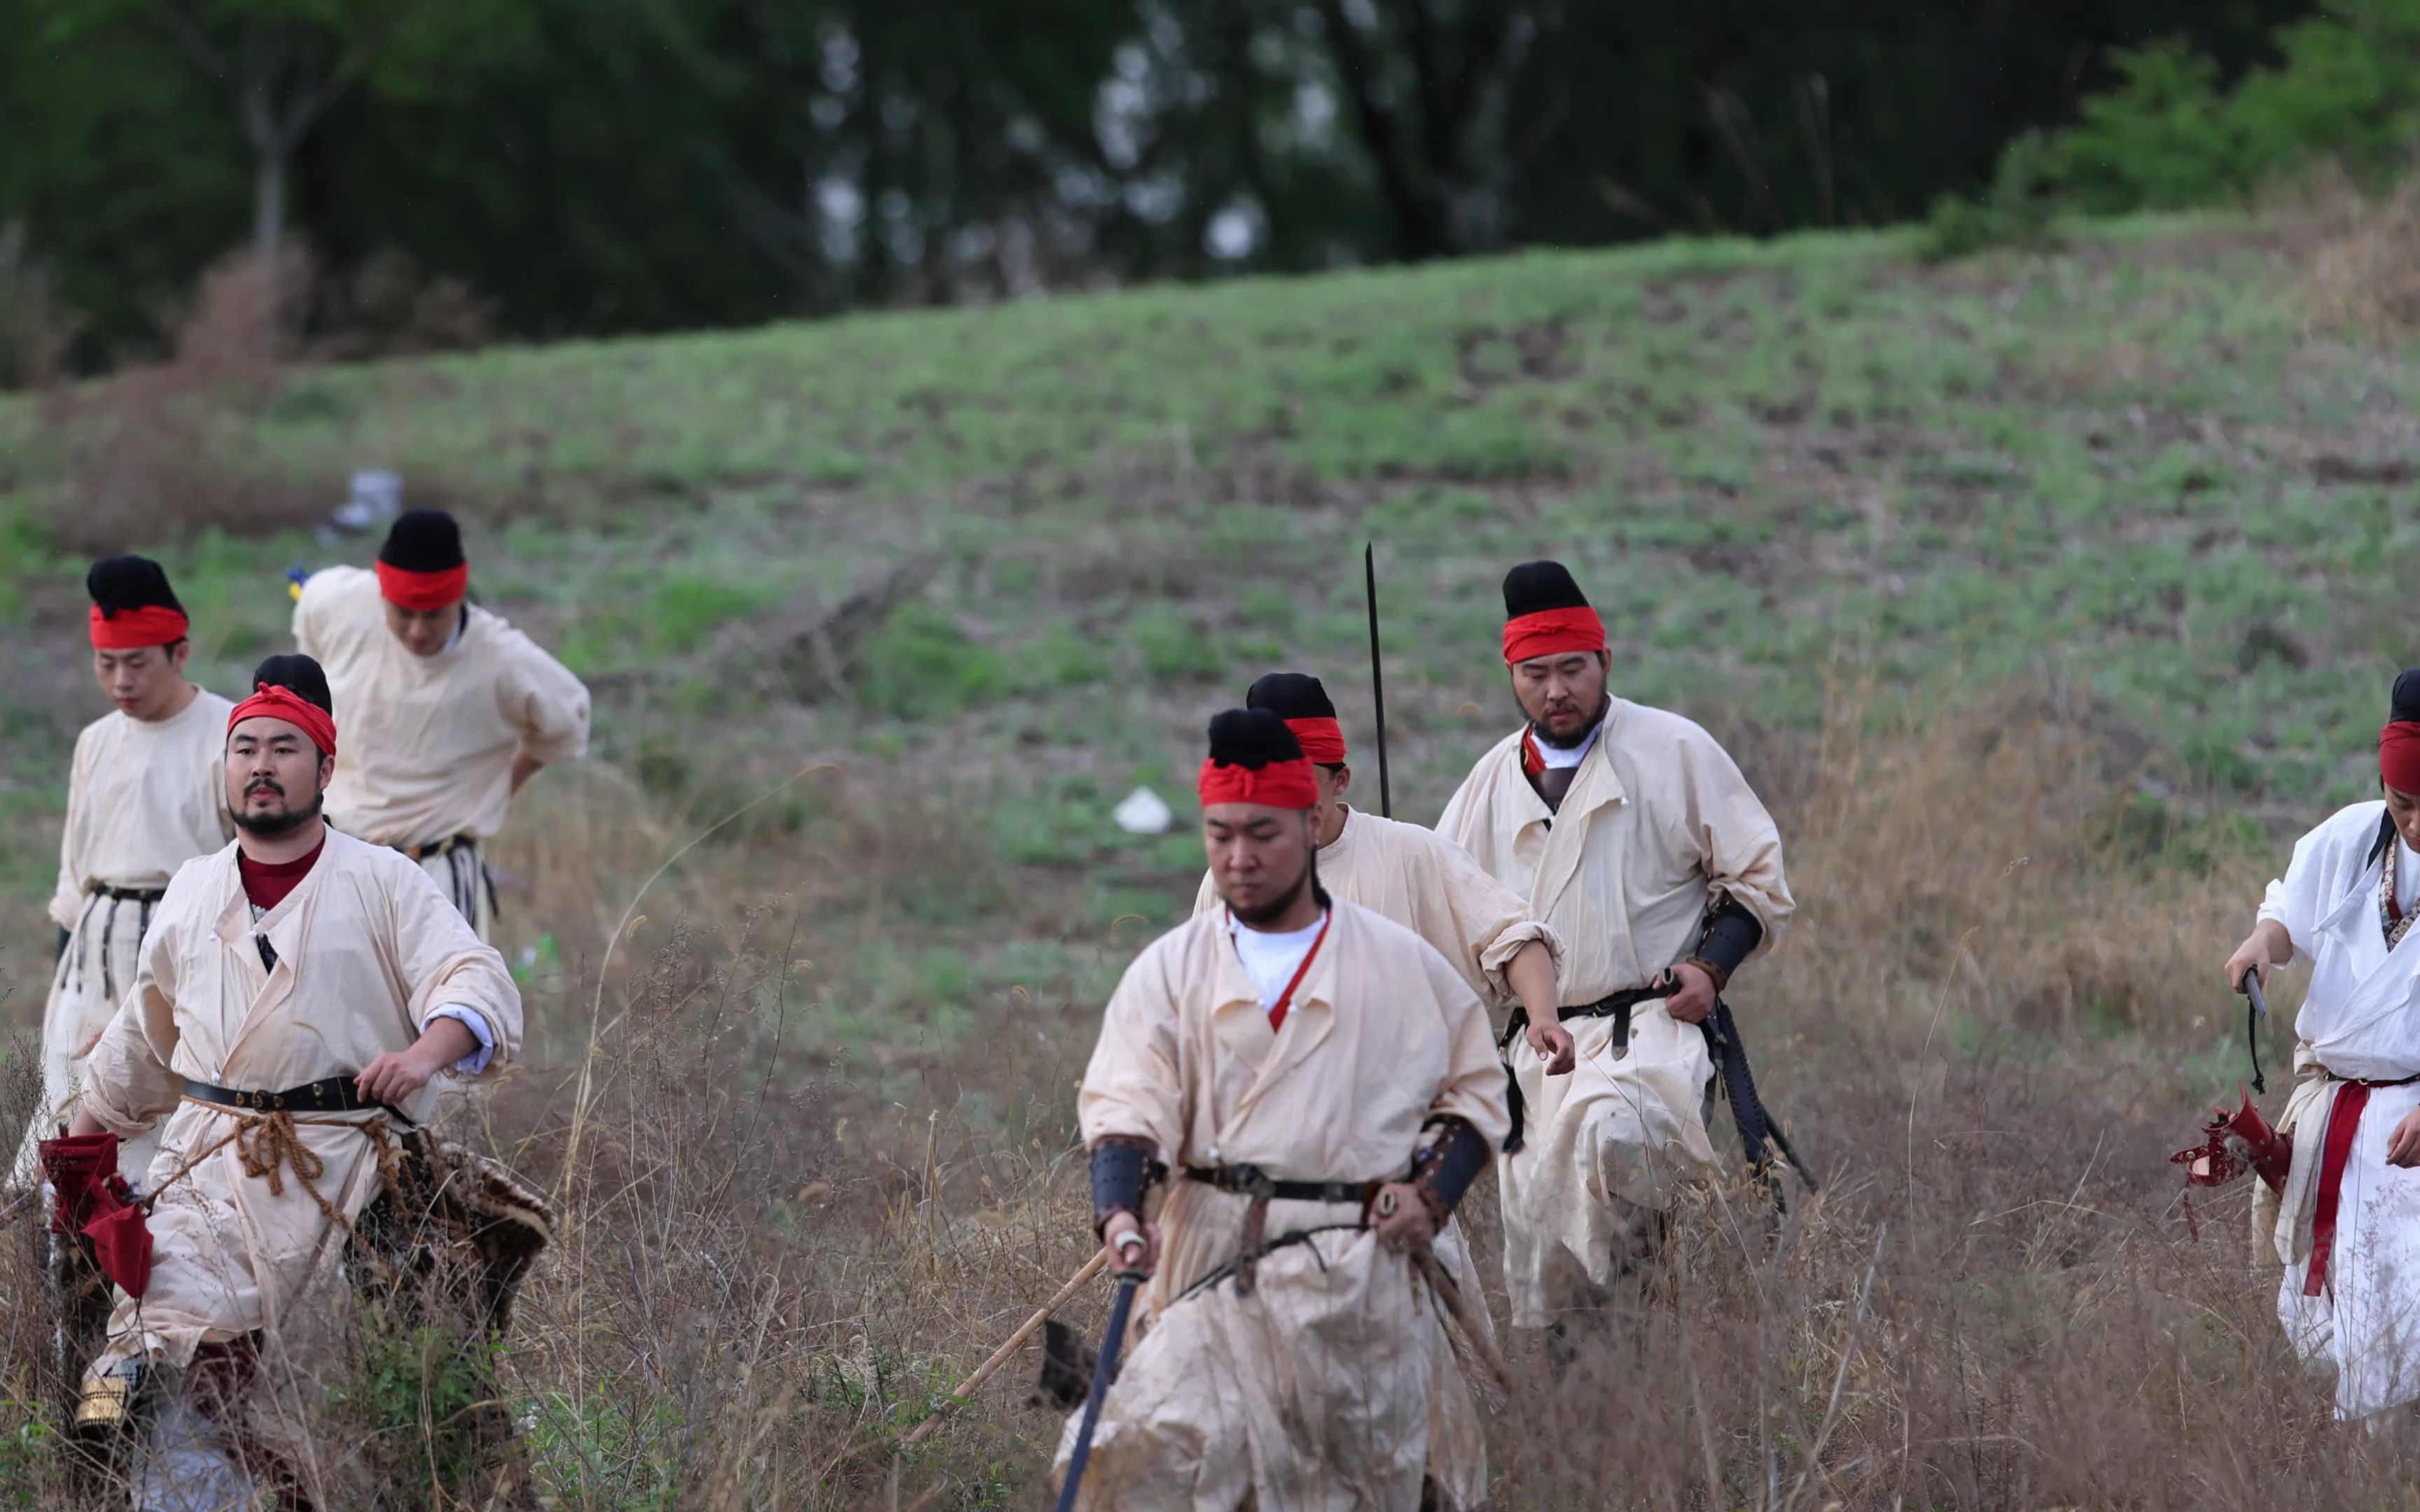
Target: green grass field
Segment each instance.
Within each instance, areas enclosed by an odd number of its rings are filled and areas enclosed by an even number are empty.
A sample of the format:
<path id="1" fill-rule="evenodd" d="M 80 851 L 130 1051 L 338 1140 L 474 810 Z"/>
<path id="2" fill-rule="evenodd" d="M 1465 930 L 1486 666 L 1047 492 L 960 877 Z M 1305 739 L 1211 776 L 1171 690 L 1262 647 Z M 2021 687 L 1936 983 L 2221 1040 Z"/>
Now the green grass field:
<path id="1" fill-rule="evenodd" d="M 2129 751 L 2150 753 L 2149 792 L 2195 794 L 2278 826 L 2360 792 L 2387 676 L 2413 654 L 2399 583 L 2420 552 L 2402 453 L 2420 383 L 2407 367 L 2304 335 L 2293 238 L 2244 224 L 2150 222 L 2098 233 L 2067 252 L 1921 270 L 1894 236 L 1697 243 L 842 321 L 746 333 L 294 373 L 209 424 L 207 464 L 336 501 L 350 468 L 388 465 L 474 523 L 478 591 L 598 685 L 598 758 L 635 777 L 653 814 L 708 822 L 809 753 L 860 761 L 940 815 L 973 871 L 917 916 L 940 949 L 859 963 L 874 1008 L 1058 971 L 1123 914 L 1165 918 L 1194 861 L 1188 839 L 1129 840 L 1107 811 L 1136 782 L 1182 801 L 1202 720 L 1264 669 L 1296 664 L 1324 673 L 1367 741 L 1358 548 L 1376 540 L 1383 570 L 1399 811 L 1433 817 L 1463 766 L 1509 722 L 1494 642 L 1502 567 L 1535 553 L 1571 561 L 1615 629 L 1620 687 L 1724 728 L 1809 728 L 1841 682 L 1931 700 L 1949 687 L 2053 686 Z M 3 409 L 0 757 L 12 940 L 29 946 L 70 740 L 95 702 L 80 683 L 80 563 L 47 548 L 44 523 L 78 514 L 57 431 L 26 402 Z M 365 559 L 374 543 L 178 535 L 172 497 L 132 545 L 165 555 L 200 623 L 203 674 L 224 688 L 285 639 L 285 567 Z M 801 702 L 750 633 L 922 549 L 944 556 L 935 585 L 888 622 L 841 696 Z M 776 807 L 791 826 L 815 822 L 814 795 Z"/>
<path id="2" fill-rule="evenodd" d="M 1728 738 L 1781 818 L 1805 910 L 1773 973 L 1742 989 L 1768 1082 L 1838 1164 L 1800 1269 L 1767 1278 L 1811 1309 L 1776 1344 L 1763 1272 L 1711 1253 L 1699 1347 L 1783 1355 L 1809 1420 L 1857 1353 L 1858 1278 L 1889 1234 L 1898 1320 L 1871 1339 L 1831 1451 L 1849 1504 L 1888 1504 L 1893 1447 L 1921 1436 L 1931 1504 L 2152 1504 L 2183 1471 L 2116 1440 L 2190 1436 L 2182 1382 L 2279 1381 L 2240 1421 L 2319 1435 L 2234 1245 L 2185 1246 L 2165 1154 L 2240 1067 L 2241 1027 L 2215 971 L 2296 827 L 2367 790 L 2389 678 L 2416 654 L 2402 584 L 2419 563 L 2420 368 L 2307 328 L 2308 229 L 2237 219 L 2096 227 L 2061 251 L 1924 268 L 1897 234 L 1662 245 L 383 365 L 293 369 L 234 393 L 178 399 L 192 441 L 144 500 L 96 496 L 92 455 L 53 401 L 0 406 L 0 1027 L 32 1027 L 49 944 L 43 920 L 70 741 L 101 708 L 85 666 L 82 562 L 58 545 L 111 533 L 164 558 L 194 615 L 202 677 L 224 691 L 287 640 L 286 568 L 367 560 L 376 542 L 186 528 L 234 480 L 274 499 L 333 507 L 354 467 L 390 466 L 471 525 L 474 592 L 564 656 L 598 694 L 593 760 L 536 780 L 504 841 L 505 947 L 529 986 L 534 1071 L 511 1129 L 560 1128 L 592 1022 L 608 1025 L 631 1119 L 594 1158 L 686 1170 L 696 1091 L 649 1057 L 702 1035 L 686 1064 L 787 1099 L 749 1240 L 812 1275 L 768 1371 L 823 1440 L 805 1505 L 867 1505 L 898 1429 L 1082 1257 L 1066 1114 L 1103 995 L 1135 949 L 1188 906 L 1202 857 L 1187 819 L 1202 723 L 1267 669 L 1316 671 L 1336 693 L 1372 794 L 1360 552 L 1374 540 L 1382 577 L 1396 813 L 1425 822 L 1513 716 L 1497 649 L 1503 568 L 1542 553 L 1570 562 L 1613 629 L 1618 690 L 1693 715 Z M 674 1401 L 651 1355 L 596 1365 L 586 1333 L 550 1315 L 517 1367 L 531 1401 L 572 1404 L 537 1440 L 591 1505 L 664 1505 L 721 1384 Z M 1685 1413 L 1589 1461 L 1497 1424 L 1505 1506 L 1570 1504 L 1575 1486 L 1695 1484 Z M 701 1284 L 671 1228 L 550 1283 L 550 1304 L 613 1310 L 630 1331 Z M 947 1506 L 1007 1505 L 1032 1489 L 1047 1426 L 987 1409 L 943 1438 Z M 820 607 L 928 558 L 932 580 L 886 617 L 834 688 L 787 643 Z M 1704 1454 L 1752 1483 L 1763 1427 L 1723 1398 Z M 1139 783 L 1176 808 L 1169 836 L 1126 836 L 1109 810 Z M 648 888 L 665 857 L 760 796 Z M 1963 1139 L 2032 1129 L 2015 1158 Z M 2227 1505 L 2258 1478 L 2193 1484 Z M 725 1296 L 722 1330 L 771 1315 Z M 605 959 L 624 909 L 645 916 Z"/>

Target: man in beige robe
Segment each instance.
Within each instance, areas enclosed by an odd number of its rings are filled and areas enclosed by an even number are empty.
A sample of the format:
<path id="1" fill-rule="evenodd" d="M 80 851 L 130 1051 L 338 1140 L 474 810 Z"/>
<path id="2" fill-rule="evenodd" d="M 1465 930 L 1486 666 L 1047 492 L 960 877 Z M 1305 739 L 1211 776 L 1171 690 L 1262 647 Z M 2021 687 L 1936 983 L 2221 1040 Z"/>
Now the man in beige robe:
<path id="1" fill-rule="evenodd" d="M 1080 1504 L 1125 1509 L 1365 1508 L 1407 1512 L 1420 1504 L 1429 1435 L 1430 1374 L 1442 1357 L 1440 1304 L 1417 1258 L 1504 1135 L 1504 1083 L 1481 1004 L 1449 961 L 1406 929 L 1321 889 L 1313 873 L 1315 785 L 1295 739 L 1272 714 L 1236 710 L 1215 718 L 1201 783 L 1205 843 L 1228 909 L 1197 917 L 1155 943 L 1129 968 L 1110 1002 L 1079 1099 L 1079 1122 L 1093 1155 L 1096 1229 L 1120 1249 L 1131 1237 L 1149 1276 L 1150 1328 L 1125 1361 L 1104 1404 Z M 1172 1179 L 1156 1224 L 1141 1224 L 1145 1194 L 1163 1168 Z M 1062 1438 L 1061 1465 L 1072 1451 L 1080 1413 Z"/>
<path id="2" fill-rule="evenodd" d="M 371 572 L 336 566 L 313 574 L 302 586 L 292 622 L 299 650 L 323 664 L 335 695 L 337 718 L 350 735 L 328 794 L 328 818 L 342 832 L 401 851 L 420 863 L 487 940 L 492 932 L 494 899 L 485 862 L 485 847 L 502 829 L 513 798 L 541 767 L 584 755 L 590 728 L 590 697 L 579 679 L 507 621 L 467 601 L 468 567 L 456 521 L 440 510 L 413 510 L 397 517 Z"/>
<path id="3" fill-rule="evenodd" d="M 516 1053 L 521 1029 L 520 998 L 504 964 L 421 870 L 400 855 L 332 830 L 320 811 L 337 745 L 324 677 L 306 657 L 279 656 L 262 666 L 257 694 L 234 709 L 226 733 L 227 795 L 240 833 L 235 844 L 180 867 L 157 912 L 132 992 L 91 1055 L 75 1133 L 132 1136 L 159 1127 L 162 1146 L 149 1169 L 153 1271 L 140 1299 L 118 1293 L 105 1346 L 89 1369 L 76 1427 L 88 1435 L 116 1428 L 157 1367 L 182 1371 L 204 1350 L 275 1341 L 281 1322 L 346 1254 L 336 1219 L 349 1225 L 382 1189 L 379 1150 L 393 1138 L 392 1114 L 425 1122 L 435 1113 L 439 1076 L 489 1077 Z"/>
<path id="4" fill-rule="evenodd" d="M 72 1117 L 85 1059 L 135 979 L 143 938 L 171 874 L 189 858 L 221 848 L 233 834 L 225 798 L 223 754 L 228 702 L 186 681 L 190 623 L 162 567 L 147 559 L 130 556 L 98 561 L 88 572 L 89 626 L 97 682 L 116 709 L 85 728 L 74 748 L 56 886 L 48 909 L 60 939 L 42 1024 L 42 1098 L 17 1155 L 14 1177 L 22 1183 L 38 1174 L 34 1147 Z M 130 1169 L 147 1165 L 153 1143 L 147 1137 L 129 1147 Z"/>
<path id="5" fill-rule="evenodd" d="M 1345 799 L 1353 783 L 1346 742 L 1332 702 L 1316 677 L 1279 671 L 1258 679 L 1247 692 L 1246 707 L 1268 710 L 1282 718 L 1311 764 L 1319 799 L 1313 810 L 1318 881 L 1335 898 L 1371 910 L 1409 929 L 1443 955 L 1486 1005 L 1527 1010 L 1528 1041 L 1553 1075 L 1566 1073 L 1572 1065 L 1571 1037 L 1556 1017 L 1559 942 L 1552 930 L 1531 918 L 1525 902 L 1481 870 L 1465 852 L 1431 830 L 1354 810 Z M 1455 1428 L 1478 1423 L 1475 1410 L 1439 1401 L 1432 1414 L 1430 1473 L 1447 1508 L 1476 1507 L 1486 1498 L 1483 1443 Z M 1477 1267 L 1459 1225 L 1449 1223 L 1434 1241 L 1433 1250 L 1473 1305 L 1466 1316 L 1495 1342 Z M 1432 1368 L 1433 1390 L 1440 1396 L 1468 1392 L 1464 1372 L 1448 1357 Z M 1198 915 L 1225 911 L 1215 872 L 1205 872 L 1193 910 Z"/>
<path id="6" fill-rule="evenodd" d="M 1516 1327 L 1544 1327 L 1575 1309 L 1601 1305 L 1616 1279 L 1652 1255 L 1679 1186 L 1715 1169 L 1706 1125 L 1713 1067 L 1699 1027 L 1732 972 L 1776 935 L 1792 913 L 1776 827 L 1730 759 L 1703 729 L 1679 716 L 1609 696 L 1604 627 L 1567 571 L 1555 563 L 1528 563 L 1507 575 L 1504 654 L 1527 723 L 1481 759 L 1448 806 L 1438 829 L 1517 894 L 1562 940 L 1561 1013 L 1576 1042 L 1576 1069 L 1551 1080 L 1527 1041 L 1508 1046 L 1525 1113 L 1524 1146 L 1499 1168 L 1507 1285 Z"/>

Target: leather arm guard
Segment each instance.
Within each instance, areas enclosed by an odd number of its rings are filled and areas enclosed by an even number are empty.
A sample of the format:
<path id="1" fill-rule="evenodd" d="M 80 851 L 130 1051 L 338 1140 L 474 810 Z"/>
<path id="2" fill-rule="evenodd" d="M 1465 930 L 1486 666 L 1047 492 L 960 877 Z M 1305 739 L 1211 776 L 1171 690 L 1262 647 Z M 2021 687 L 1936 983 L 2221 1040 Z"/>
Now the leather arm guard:
<path id="1" fill-rule="evenodd" d="M 1697 951 L 1688 959 L 1713 976 L 1717 993 L 1727 986 L 1731 974 L 1754 950 L 1763 938 L 1763 928 L 1745 907 L 1728 896 L 1708 913 Z"/>
<path id="2" fill-rule="evenodd" d="M 1441 1228 L 1471 1183 L 1488 1164 L 1492 1154 L 1487 1142 L 1469 1123 L 1458 1117 L 1444 1114 L 1432 1120 L 1438 1133 L 1435 1141 L 1416 1158 L 1410 1180 L 1429 1211 L 1434 1226 Z"/>
<path id="3" fill-rule="evenodd" d="M 1110 1212 L 1123 1210 L 1141 1219 L 1144 1193 L 1166 1179 L 1167 1168 L 1158 1159 L 1156 1142 L 1140 1136 L 1111 1134 L 1103 1136 L 1094 1147 L 1091 1156 L 1091 1178 L 1094 1200 L 1095 1234 L 1101 1234 Z"/>

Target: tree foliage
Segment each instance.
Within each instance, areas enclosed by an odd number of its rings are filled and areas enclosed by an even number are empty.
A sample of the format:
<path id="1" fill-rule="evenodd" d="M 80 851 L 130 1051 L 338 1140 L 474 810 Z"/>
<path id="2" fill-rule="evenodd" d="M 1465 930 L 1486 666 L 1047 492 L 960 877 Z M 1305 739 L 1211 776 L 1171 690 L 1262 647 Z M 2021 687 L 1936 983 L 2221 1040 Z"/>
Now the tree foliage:
<path id="1" fill-rule="evenodd" d="M 534 337 L 743 322 L 863 305 L 990 298 L 1038 287 L 1444 256 L 1522 244 L 1600 242 L 1684 228 L 1747 232 L 1899 220 L 1987 182 L 2000 147 L 2024 129 L 2068 124 L 2098 85 L 2115 82 L 2135 114 L 2087 114 L 2085 124 L 2149 165 L 2167 141 L 2177 162 L 2111 197 L 2196 195 L 2192 115 L 2272 54 L 2269 29 L 2304 14 L 2303 0 L 0 0 L 0 209 L 82 317 L 87 366 L 143 345 L 160 304 L 226 248 L 296 235 L 340 270 L 399 255 L 492 301 L 506 332 Z M 2410 87 L 2338 34 L 2288 30 L 2288 68 L 2344 75 L 2330 109 L 2302 119 L 2303 96 L 2257 112 L 2261 131 L 2366 133 Z M 2346 0 L 2387 27 L 2412 0 Z"/>

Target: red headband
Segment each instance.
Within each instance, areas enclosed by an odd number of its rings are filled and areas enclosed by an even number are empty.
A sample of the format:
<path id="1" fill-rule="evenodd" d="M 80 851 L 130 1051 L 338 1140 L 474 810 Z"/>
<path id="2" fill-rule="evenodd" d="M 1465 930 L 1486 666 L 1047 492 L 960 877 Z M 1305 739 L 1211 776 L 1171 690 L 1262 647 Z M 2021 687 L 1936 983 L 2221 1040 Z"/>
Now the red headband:
<path id="1" fill-rule="evenodd" d="M 260 683 L 254 696 L 234 706 L 226 729 L 231 735 L 237 725 L 248 719 L 262 717 L 280 719 L 299 727 L 313 742 L 324 757 L 336 754 L 336 730 L 332 715 L 283 686 Z"/>
<path id="2" fill-rule="evenodd" d="M 1317 806 L 1318 791 L 1310 760 L 1297 759 L 1271 762 L 1257 770 L 1206 760 L 1202 766 L 1198 786 L 1200 803 L 1205 808 L 1223 803 L 1246 803 L 1290 810 L 1307 810 Z"/>
<path id="3" fill-rule="evenodd" d="M 458 602 L 466 593 L 469 568 L 467 563 L 441 572 L 419 572 L 397 568 L 381 560 L 374 563 L 382 597 L 407 611 L 427 612 L 440 610 Z"/>
<path id="4" fill-rule="evenodd" d="M 1602 621 L 1593 608 L 1582 607 L 1543 610 L 1512 618 L 1505 624 L 1503 635 L 1505 659 L 1510 665 L 1544 656 L 1604 651 L 1606 643 Z"/>
<path id="5" fill-rule="evenodd" d="M 2397 721 L 2385 725 L 2380 733 L 2380 767 L 2381 777 L 2387 786 L 2404 794 L 2420 794 L 2420 721 Z"/>
<path id="6" fill-rule="evenodd" d="M 109 614 L 97 605 L 91 609 L 89 618 L 91 643 L 96 650 L 119 651 L 168 645 L 187 637 L 190 627 L 189 618 L 179 609 L 160 606 L 122 609 Z"/>
<path id="7" fill-rule="evenodd" d="M 1517 665 L 1539 656 L 1570 656 L 1575 651 L 1605 651 L 1605 623 L 1586 604 L 1575 609 L 1541 609 L 1535 614 L 1522 614 L 1514 619 L 1505 619 L 1505 665 Z"/>
<path id="8" fill-rule="evenodd" d="M 1314 764 L 1343 764 L 1346 760 L 1347 748 L 1340 722 L 1332 717 L 1306 717 L 1285 720 L 1287 727 L 1295 735 L 1306 758 Z"/>

